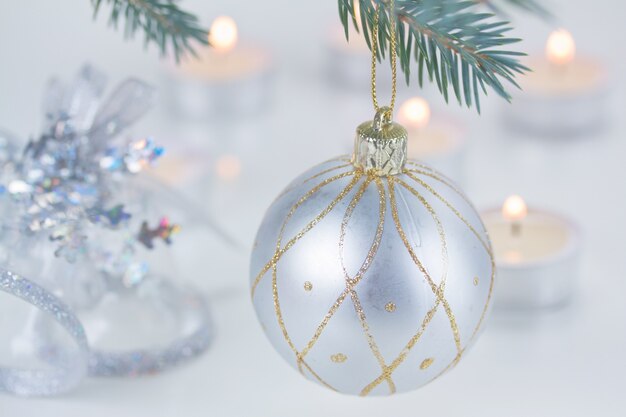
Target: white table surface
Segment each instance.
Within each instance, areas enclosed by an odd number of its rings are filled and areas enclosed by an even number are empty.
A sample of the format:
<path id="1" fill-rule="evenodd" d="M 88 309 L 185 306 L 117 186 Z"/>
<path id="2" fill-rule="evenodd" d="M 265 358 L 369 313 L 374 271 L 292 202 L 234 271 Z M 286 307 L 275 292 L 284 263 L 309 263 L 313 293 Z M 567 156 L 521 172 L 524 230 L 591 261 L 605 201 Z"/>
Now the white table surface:
<path id="1" fill-rule="evenodd" d="M 602 58 L 613 74 L 612 123 L 605 129 L 574 140 L 553 141 L 509 131 L 501 124 L 502 101 L 494 99 L 485 100 L 483 115 L 438 105 L 438 109 L 464 119 L 471 139 L 465 188 L 478 207 L 492 207 L 514 192 L 523 195 L 534 206 L 562 211 L 579 223 L 584 233 L 584 252 L 578 298 L 567 309 L 515 322 L 494 316 L 472 352 L 452 372 L 416 392 L 385 398 L 354 398 L 333 393 L 303 379 L 280 359 L 265 339 L 249 302 L 247 260 L 253 236 L 266 207 L 287 182 L 307 167 L 348 150 L 355 125 L 371 116 L 367 89 L 351 92 L 329 87 L 325 74 L 323 34 L 335 20 L 336 1 L 297 3 L 281 0 L 250 4 L 240 1 L 214 0 L 210 2 L 187 1 L 182 4 L 199 12 L 206 23 L 216 14 L 231 13 L 241 24 L 241 35 L 271 45 L 277 66 L 273 104 L 263 116 L 234 121 L 228 129 L 218 131 L 214 123 L 193 124 L 171 118 L 161 105 L 133 129 L 161 139 L 175 157 L 201 148 L 211 164 L 220 153 L 234 153 L 243 160 L 242 176 L 234 183 L 184 186 L 211 215 L 242 244 L 240 249 L 229 248 L 204 229 L 193 230 L 186 242 L 181 234 L 175 250 L 185 264 L 183 278 L 194 282 L 210 298 L 218 335 L 210 351 L 196 361 L 166 374 L 130 380 L 88 379 L 73 393 L 46 399 L 23 399 L 0 394 L 0 416 L 127 417 L 152 416 L 386 416 L 417 415 L 440 416 L 626 416 L 626 257 L 626 163 L 626 129 L 623 43 L 626 39 L 620 31 L 626 16 L 626 8 L 621 2 L 606 0 L 593 2 L 556 0 L 549 3 L 562 24 L 572 30 L 581 50 Z M 44 82 L 53 72 L 67 78 L 86 60 L 108 72 L 114 82 L 132 74 L 162 86 L 163 67 L 153 50 L 144 55 L 140 42 L 124 43 L 120 34 L 107 29 L 103 18 L 92 24 L 88 1 L 2 1 L 0 8 L 0 123 L 23 137 L 37 133 L 42 119 L 39 104 Z M 551 26 L 521 14 L 515 18 L 528 50 L 540 48 Z M 418 89 L 400 84 L 404 98 Z M 289 12 L 275 12 L 288 5 Z"/>

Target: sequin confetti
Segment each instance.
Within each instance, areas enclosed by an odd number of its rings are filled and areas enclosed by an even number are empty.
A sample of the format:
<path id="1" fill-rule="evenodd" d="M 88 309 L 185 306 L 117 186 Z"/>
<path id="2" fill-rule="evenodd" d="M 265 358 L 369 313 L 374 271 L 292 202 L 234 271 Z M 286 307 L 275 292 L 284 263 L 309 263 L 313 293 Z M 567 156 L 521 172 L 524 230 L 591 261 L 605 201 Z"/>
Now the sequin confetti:
<path id="1" fill-rule="evenodd" d="M 180 231 L 180 226 L 175 224 L 170 224 L 170 223 L 167 217 L 163 217 L 156 228 L 150 229 L 147 221 L 143 221 L 138 237 L 138 241 L 142 243 L 146 247 L 150 249 L 154 249 L 154 245 L 153 241 L 158 238 L 162 239 L 167 244 L 171 244 L 171 237 Z"/>
<path id="2" fill-rule="evenodd" d="M 133 214 L 125 201 L 114 201 L 120 199 L 125 178 L 139 173 L 157 161 L 165 152 L 151 136 L 132 140 L 120 137 L 124 130 L 144 113 L 151 104 L 152 88 L 138 80 L 126 80 L 119 96 L 103 101 L 100 96 L 104 86 L 104 76 L 87 65 L 81 71 L 75 81 L 63 89 L 59 82 L 46 100 L 46 119 L 42 133 L 29 141 L 23 150 L 0 143 L 4 162 L 0 166 L 0 198 L 12 204 L 4 221 L 8 227 L 17 227 L 25 238 L 47 237 L 54 245 L 51 249 L 55 256 L 74 263 L 83 256 L 92 259 L 98 269 L 130 286 L 142 281 L 148 268 L 131 247 L 136 244 L 153 247 L 153 240 L 158 238 L 171 245 L 171 238 L 180 228 L 164 217 L 155 229 L 151 229 L 145 224 L 138 236 L 131 232 Z M 117 231 L 121 236 L 132 235 L 130 242 L 124 238 L 102 240 L 91 235 L 99 228 Z"/>

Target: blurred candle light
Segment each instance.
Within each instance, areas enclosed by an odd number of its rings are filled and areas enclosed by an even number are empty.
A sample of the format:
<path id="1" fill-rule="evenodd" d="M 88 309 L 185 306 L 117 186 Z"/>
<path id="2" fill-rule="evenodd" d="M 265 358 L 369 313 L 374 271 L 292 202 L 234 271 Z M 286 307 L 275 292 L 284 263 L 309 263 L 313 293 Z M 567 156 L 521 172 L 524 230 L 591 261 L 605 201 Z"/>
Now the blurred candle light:
<path id="1" fill-rule="evenodd" d="M 238 40 L 238 30 L 234 19 L 228 16 L 218 16 L 213 22 L 210 28 L 208 39 L 210 45 L 218 51 L 223 52 L 227 52 L 235 48 Z"/>
<path id="2" fill-rule="evenodd" d="M 568 137 L 583 134 L 602 127 L 606 122 L 609 113 L 608 106 L 609 85 L 606 67 L 599 61 L 588 56 L 579 56 L 574 38 L 565 28 L 552 31 L 547 38 L 543 56 L 539 54 L 532 55 L 523 63 L 532 70 L 519 79 L 523 94 L 516 95 L 513 106 L 507 106 L 507 114 L 514 127 L 548 136 Z"/>
<path id="3" fill-rule="evenodd" d="M 564 66 L 572 62 L 575 57 L 576 48 L 574 40 L 570 32 L 564 29 L 561 29 L 554 31 L 549 35 L 546 45 L 546 56 L 549 62 L 560 66 Z"/>
<path id="4" fill-rule="evenodd" d="M 580 255 L 580 238 L 577 225 L 560 214 L 536 209 L 529 209 L 523 198 L 517 195 L 512 195 L 506 198 L 501 208 L 481 212 L 481 216 L 490 237 L 498 273 L 498 296 L 496 300 L 496 306 L 509 309 L 551 307 L 563 304 L 570 299 L 574 291 L 578 272 L 578 262 Z"/>
<path id="5" fill-rule="evenodd" d="M 405 124 L 413 128 L 420 128 L 424 127 L 429 123 L 431 115 L 430 107 L 428 103 L 425 99 L 418 97 L 414 97 L 402 103 L 399 110 L 400 116 L 404 121 Z"/>
<path id="6" fill-rule="evenodd" d="M 461 181 L 464 176 L 464 162 L 466 151 L 464 135 L 456 122 L 448 117 L 442 117 L 436 118 L 432 117 L 431 109 L 428 101 L 421 97 L 411 97 L 399 105 L 397 121 L 407 129 L 408 137 L 408 156 L 412 158 L 430 165 L 434 168 L 441 171 L 455 180 Z"/>
<path id="7" fill-rule="evenodd" d="M 511 222 L 511 231 L 514 236 L 519 236 L 521 232 L 521 222 L 527 215 L 528 211 L 527 206 L 523 198 L 518 195 L 510 195 L 505 201 L 503 205 L 502 210 L 503 217 L 507 220 Z"/>
<path id="8" fill-rule="evenodd" d="M 234 180 L 240 176 L 241 170 L 241 163 L 240 159 L 236 156 L 232 155 L 223 155 L 217 160 L 215 168 L 217 174 L 219 178 L 226 181 L 230 181 Z"/>
<path id="9" fill-rule="evenodd" d="M 267 107 L 272 91 L 272 69 L 271 56 L 265 48 L 246 42 L 240 35 L 237 24 L 232 17 L 223 15 L 215 18 L 210 27 L 207 39 L 210 46 L 200 45 L 196 47 L 197 56 L 187 56 L 176 65 L 172 64 L 169 69 L 167 91 L 171 97 L 167 100 L 176 116 L 187 119 L 206 120 L 210 117 L 214 121 L 225 122 L 230 118 L 259 114 Z"/>

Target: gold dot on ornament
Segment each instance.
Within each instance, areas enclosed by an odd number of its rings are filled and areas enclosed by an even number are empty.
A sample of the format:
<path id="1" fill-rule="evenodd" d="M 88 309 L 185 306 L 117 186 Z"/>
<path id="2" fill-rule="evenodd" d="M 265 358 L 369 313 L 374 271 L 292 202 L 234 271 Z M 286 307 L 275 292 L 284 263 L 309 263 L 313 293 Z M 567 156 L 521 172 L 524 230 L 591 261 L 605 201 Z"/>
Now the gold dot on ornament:
<path id="1" fill-rule="evenodd" d="M 332 362 L 337 363 L 342 363 L 346 361 L 347 360 L 347 356 L 342 353 L 336 353 L 338 354 L 331 355 L 330 358 Z"/>
<path id="2" fill-rule="evenodd" d="M 307 291 L 311 291 L 313 287 L 312 283 L 309 281 L 305 281 L 304 286 L 304 290 Z"/>
<path id="3" fill-rule="evenodd" d="M 431 366 L 434 361 L 434 358 L 425 358 L 420 365 L 420 369 L 423 370 L 427 369 L 430 365 Z"/>
<path id="4" fill-rule="evenodd" d="M 385 306 L 385 310 L 390 313 L 395 311 L 396 309 L 396 305 L 392 302 L 388 302 Z"/>
<path id="5" fill-rule="evenodd" d="M 478 277 L 474 277 L 473 282 L 476 287 L 479 283 L 479 279 Z"/>

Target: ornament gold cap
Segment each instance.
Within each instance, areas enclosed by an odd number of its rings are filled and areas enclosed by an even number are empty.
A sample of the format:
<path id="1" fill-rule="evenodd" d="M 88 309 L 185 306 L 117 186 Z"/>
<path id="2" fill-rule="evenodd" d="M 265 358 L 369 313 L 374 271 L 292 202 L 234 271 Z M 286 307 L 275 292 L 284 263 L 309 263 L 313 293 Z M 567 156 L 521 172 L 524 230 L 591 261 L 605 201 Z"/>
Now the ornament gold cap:
<path id="1" fill-rule="evenodd" d="M 396 175 L 402 173 L 407 157 L 407 149 L 408 133 L 402 126 L 392 121 L 392 110 L 388 107 L 381 107 L 376 113 L 373 121 L 368 121 L 359 125 L 356 132 L 353 162 L 355 166 L 363 169 L 367 172 L 372 172 L 379 176 Z"/>

